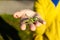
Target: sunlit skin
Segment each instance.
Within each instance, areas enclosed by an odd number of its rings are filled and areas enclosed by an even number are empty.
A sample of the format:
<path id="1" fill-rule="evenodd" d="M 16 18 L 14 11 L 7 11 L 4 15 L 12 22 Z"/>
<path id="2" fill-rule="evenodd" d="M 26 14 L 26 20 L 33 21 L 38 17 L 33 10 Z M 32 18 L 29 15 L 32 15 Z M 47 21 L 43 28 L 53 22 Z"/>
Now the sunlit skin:
<path id="1" fill-rule="evenodd" d="M 20 26 L 21 30 L 26 30 L 26 26 L 28 22 L 31 32 L 32 31 L 35 31 L 37 26 L 40 26 L 42 24 L 46 24 L 46 22 L 42 19 L 41 18 L 37 13 L 29 9 L 24 9 L 26 10 L 22 10 L 18 12 L 15 12 L 13 15 L 14 18 L 21 18 L 21 22 L 20 23 L 21 25 Z M 35 17 L 38 18 L 39 20 L 34 19 Z M 25 20 L 26 22 L 26 17 L 28 21 L 27 22 L 26 24 Z M 36 15 L 37 16 L 35 16 L 35 15 Z M 22 22 L 22 20 L 23 20 L 23 21 Z"/>

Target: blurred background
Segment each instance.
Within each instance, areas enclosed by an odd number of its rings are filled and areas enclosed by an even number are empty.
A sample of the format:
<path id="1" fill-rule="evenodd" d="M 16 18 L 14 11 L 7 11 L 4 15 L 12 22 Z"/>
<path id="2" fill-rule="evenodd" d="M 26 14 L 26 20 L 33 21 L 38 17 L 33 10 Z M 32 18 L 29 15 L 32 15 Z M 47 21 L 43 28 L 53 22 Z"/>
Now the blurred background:
<path id="1" fill-rule="evenodd" d="M 19 11 L 23 9 L 33 9 L 34 4 L 34 0 L 0 0 L 0 40 L 33 40 L 33 38 L 34 34 L 33 36 L 34 32 L 30 31 L 28 25 L 27 26 L 27 30 L 24 31 L 20 30 L 20 19 L 17 19 L 13 18 L 13 13 L 16 13 L 14 12 Z"/>
<path id="2" fill-rule="evenodd" d="M 34 1 L 35 0 L 1 0 L 0 3 L 0 13 L 11 13 L 11 14 L 15 12 L 16 11 L 18 11 L 22 9 L 33 9 Z"/>

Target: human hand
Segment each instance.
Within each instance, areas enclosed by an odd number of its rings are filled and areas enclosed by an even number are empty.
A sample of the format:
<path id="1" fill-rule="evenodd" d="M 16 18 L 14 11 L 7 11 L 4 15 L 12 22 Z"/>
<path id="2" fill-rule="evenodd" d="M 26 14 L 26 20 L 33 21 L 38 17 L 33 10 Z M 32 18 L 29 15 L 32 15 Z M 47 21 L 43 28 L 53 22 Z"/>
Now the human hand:
<path id="1" fill-rule="evenodd" d="M 40 26 L 42 24 L 46 24 L 46 22 L 38 15 L 39 14 L 29 9 L 24 9 L 26 10 L 22 10 L 13 14 L 13 17 L 16 18 L 21 18 L 20 25 L 21 30 L 26 30 L 26 25 L 29 25 L 30 26 L 30 30 L 33 31 L 37 30 L 36 29 L 36 27 Z"/>

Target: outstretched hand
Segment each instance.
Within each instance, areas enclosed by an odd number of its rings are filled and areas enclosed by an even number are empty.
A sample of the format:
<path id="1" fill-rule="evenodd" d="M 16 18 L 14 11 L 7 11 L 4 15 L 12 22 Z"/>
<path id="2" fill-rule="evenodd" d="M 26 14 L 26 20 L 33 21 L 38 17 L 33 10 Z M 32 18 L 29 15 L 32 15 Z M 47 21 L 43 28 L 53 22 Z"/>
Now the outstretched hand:
<path id="1" fill-rule="evenodd" d="M 28 24 L 30 28 L 31 31 L 35 31 L 36 29 L 36 27 L 40 26 L 42 24 L 46 24 L 46 22 L 38 15 L 39 14 L 29 9 L 24 9 L 26 10 L 22 10 L 13 14 L 13 17 L 16 18 L 21 18 L 20 25 L 21 30 L 26 30 L 26 25 Z"/>

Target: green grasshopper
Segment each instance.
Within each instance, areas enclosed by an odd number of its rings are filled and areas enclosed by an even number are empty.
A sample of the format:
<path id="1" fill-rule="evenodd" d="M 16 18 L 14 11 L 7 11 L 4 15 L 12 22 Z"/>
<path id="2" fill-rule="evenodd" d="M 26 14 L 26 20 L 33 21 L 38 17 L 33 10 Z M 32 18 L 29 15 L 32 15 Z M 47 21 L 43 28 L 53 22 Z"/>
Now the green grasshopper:
<path id="1" fill-rule="evenodd" d="M 26 20 L 23 21 L 27 24 L 33 23 L 39 19 L 36 17 L 32 17 L 34 18 L 30 18 Z"/>

